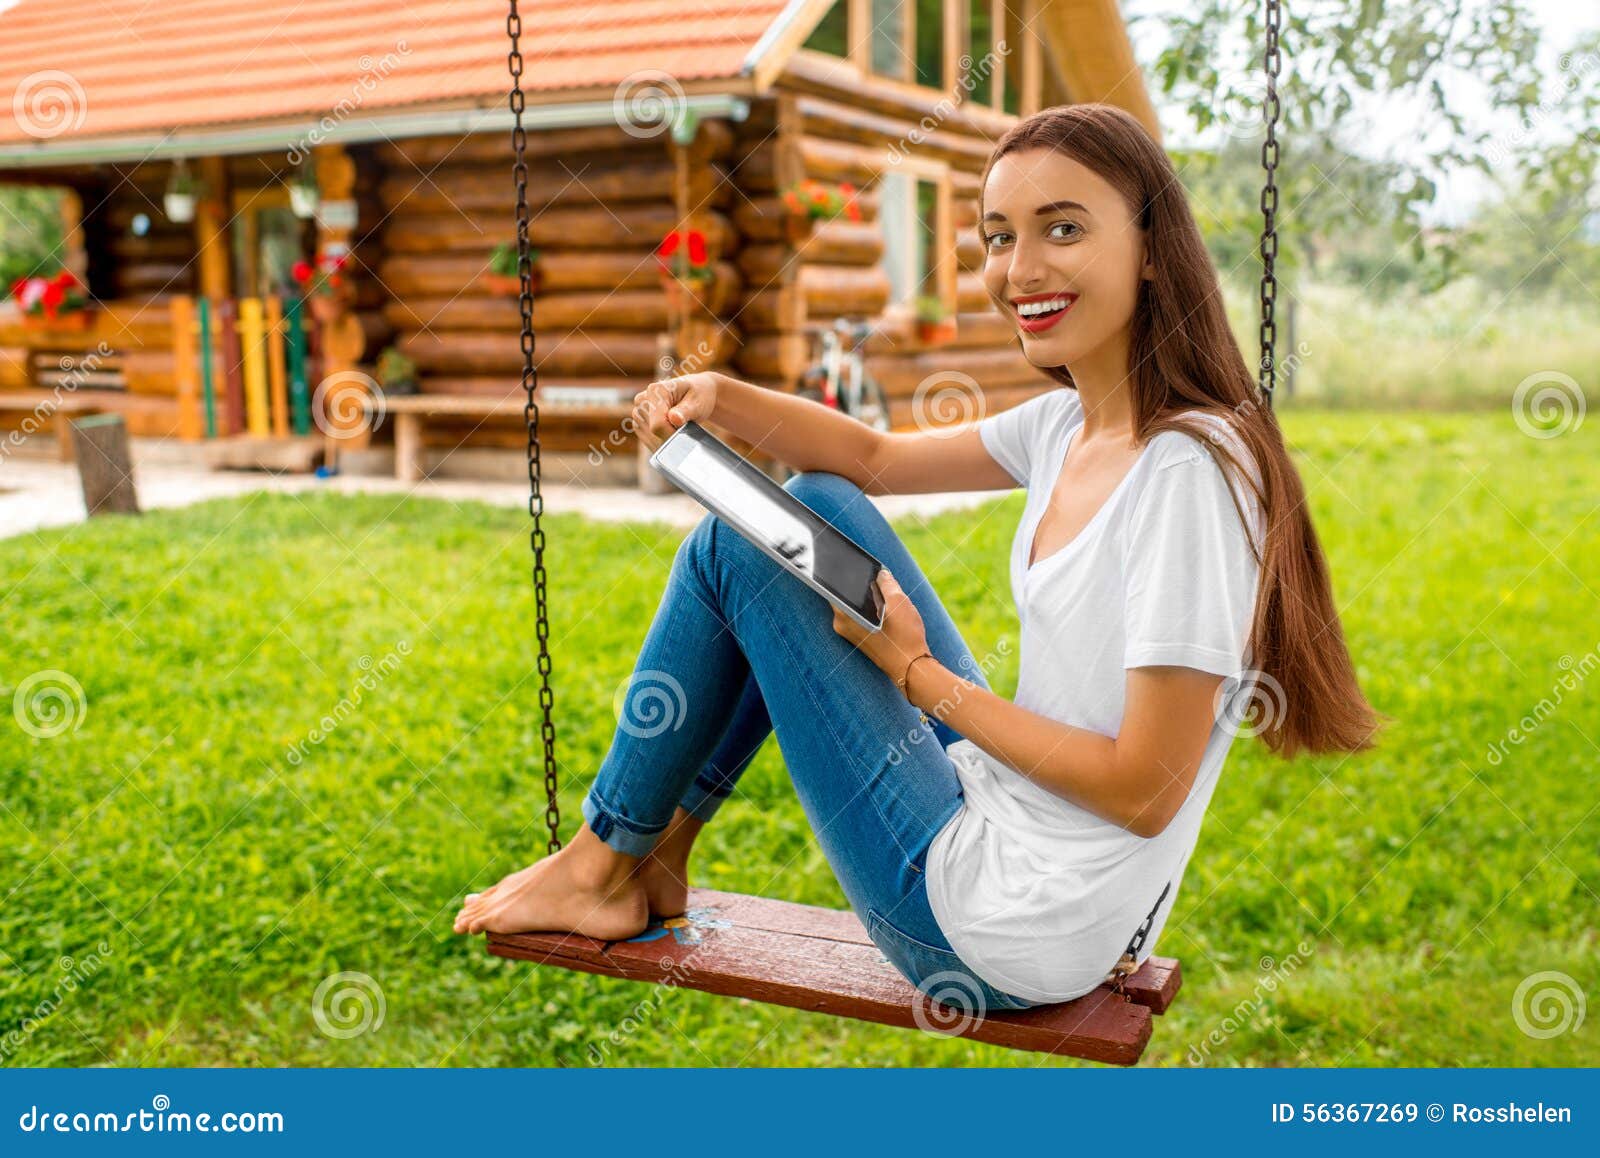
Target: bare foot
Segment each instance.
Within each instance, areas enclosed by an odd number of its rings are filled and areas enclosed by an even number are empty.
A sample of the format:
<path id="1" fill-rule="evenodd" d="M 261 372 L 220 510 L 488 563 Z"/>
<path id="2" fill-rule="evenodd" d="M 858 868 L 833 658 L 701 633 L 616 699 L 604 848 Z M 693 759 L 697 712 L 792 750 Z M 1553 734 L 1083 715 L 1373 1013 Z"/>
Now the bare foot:
<path id="1" fill-rule="evenodd" d="M 650 916 L 665 918 L 681 916 L 686 911 L 688 891 L 686 858 L 681 860 L 663 859 L 653 853 L 642 862 L 634 877 L 644 888 Z"/>
<path id="2" fill-rule="evenodd" d="M 681 916 L 686 911 L 689 886 L 687 864 L 694 842 L 705 822 L 692 816 L 680 807 L 657 844 L 636 870 L 636 877 L 644 887 L 651 916 L 666 918 Z"/>
<path id="3" fill-rule="evenodd" d="M 636 935 L 649 926 L 648 902 L 643 884 L 631 874 L 635 865 L 618 857 L 612 862 L 597 862 L 591 850 L 577 839 L 572 846 L 507 876 L 491 888 L 468 899 L 454 921 L 454 932 L 470 934 L 551 931 L 580 933 L 601 940 L 622 940 Z"/>

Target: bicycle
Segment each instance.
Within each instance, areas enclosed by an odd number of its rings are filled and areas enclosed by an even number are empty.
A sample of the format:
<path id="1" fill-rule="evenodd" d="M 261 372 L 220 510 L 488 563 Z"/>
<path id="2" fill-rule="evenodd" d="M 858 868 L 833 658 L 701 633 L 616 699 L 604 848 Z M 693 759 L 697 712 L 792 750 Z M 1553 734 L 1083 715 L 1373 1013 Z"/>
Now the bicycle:
<path id="1" fill-rule="evenodd" d="M 796 392 L 849 415 L 878 430 L 890 430 L 889 404 L 883 389 L 866 370 L 862 347 L 873 331 L 871 322 L 837 318 L 827 326 L 808 327 L 821 339 L 822 352 L 819 359 L 803 373 Z"/>

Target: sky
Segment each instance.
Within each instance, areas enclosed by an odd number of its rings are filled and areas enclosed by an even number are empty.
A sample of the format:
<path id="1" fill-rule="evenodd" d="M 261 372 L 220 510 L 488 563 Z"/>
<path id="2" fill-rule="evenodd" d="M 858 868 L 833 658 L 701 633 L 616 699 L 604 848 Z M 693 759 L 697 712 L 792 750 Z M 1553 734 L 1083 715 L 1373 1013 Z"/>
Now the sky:
<path id="1" fill-rule="evenodd" d="M 1540 58 L 1543 72 L 1555 80 L 1561 77 L 1558 60 L 1584 34 L 1600 30 L 1600 4 L 1592 0 L 1522 0 L 1542 32 Z M 1355 110 L 1352 129 L 1342 144 L 1377 158 L 1391 157 L 1414 145 L 1420 116 L 1411 116 L 1391 98 L 1381 98 Z M 1445 174 L 1434 204 L 1425 217 L 1436 224 L 1458 222 L 1469 214 L 1474 206 L 1495 192 L 1489 178 L 1476 170 L 1465 170 Z M 1160 50 L 1162 35 L 1160 16 L 1183 8 L 1187 0 L 1120 0 L 1125 14 L 1130 17 L 1135 53 L 1146 69 Z M 1497 112 L 1470 78 L 1456 78 L 1447 87 L 1450 99 L 1513 141 L 1523 134 L 1515 118 Z M 1163 128 L 1171 142 L 1193 141 L 1193 135 L 1182 109 L 1162 108 Z M 1534 135 L 1573 128 L 1554 121 L 1533 130 Z"/>

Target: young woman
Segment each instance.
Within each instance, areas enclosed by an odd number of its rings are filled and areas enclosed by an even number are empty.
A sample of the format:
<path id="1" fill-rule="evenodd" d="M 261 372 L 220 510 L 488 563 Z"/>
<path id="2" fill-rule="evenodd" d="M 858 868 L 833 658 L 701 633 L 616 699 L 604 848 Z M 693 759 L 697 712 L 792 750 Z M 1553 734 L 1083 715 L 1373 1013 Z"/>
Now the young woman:
<path id="1" fill-rule="evenodd" d="M 1233 738 L 1247 716 L 1269 748 L 1283 755 L 1369 748 L 1380 719 L 1358 689 L 1299 477 L 1227 325 L 1217 278 L 1169 160 L 1132 117 L 1105 105 L 1052 107 L 1016 125 L 998 144 L 983 176 L 980 229 L 986 287 L 1031 362 L 1062 385 L 962 432 L 880 433 L 819 404 L 708 372 L 656 382 L 635 399 L 639 434 L 652 447 L 688 419 L 715 424 L 800 471 L 787 488 L 885 563 L 883 629 L 865 633 L 713 516 L 684 540 L 629 686 L 629 703 L 667 708 L 642 727 L 626 710 L 582 809 L 586 823 L 567 847 L 465 900 L 456 932 L 571 930 L 613 940 L 642 932 L 650 917 L 684 912 L 690 848 L 768 734 L 774 731 L 807 817 L 847 897 L 886 957 L 917 987 L 968 1009 L 1012 1009 L 1076 998 L 1101 984 L 1148 915 L 1151 923 L 1136 960 L 1148 958 L 1166 921 Z M 866 495 L 1020 487 L 1029 492 L 1009 561 L 1022 638 L 1016 700 L 995 695 L 924 574 Z"/>

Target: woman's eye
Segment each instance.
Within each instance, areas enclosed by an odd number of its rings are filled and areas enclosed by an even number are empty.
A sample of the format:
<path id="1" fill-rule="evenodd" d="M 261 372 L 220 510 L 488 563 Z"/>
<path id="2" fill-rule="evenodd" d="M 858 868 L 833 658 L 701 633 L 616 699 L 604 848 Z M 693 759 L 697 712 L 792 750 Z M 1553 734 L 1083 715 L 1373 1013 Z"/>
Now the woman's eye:
<path id="1" fill-rule="evenodd" d="M 1075 222 L 1065 221 L 1067 222 L 1058 222 L 1051 226 L 1051 231 L 1052 235 L 1067 237 L 1075 236 L 1083 231 Z M 1054 234 L 1054 231 L 1060 229 L 1070 231 L 1059 235 Z"/>
<path id="2" fill-rule="evenodd" d="M 983 242 L 984 248 L 991 248 L 998 238 L 1009 236 L 1005 231 L 996 231 L 988 234 L 983 238 Z"/>

